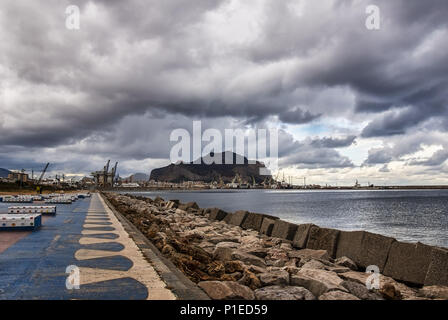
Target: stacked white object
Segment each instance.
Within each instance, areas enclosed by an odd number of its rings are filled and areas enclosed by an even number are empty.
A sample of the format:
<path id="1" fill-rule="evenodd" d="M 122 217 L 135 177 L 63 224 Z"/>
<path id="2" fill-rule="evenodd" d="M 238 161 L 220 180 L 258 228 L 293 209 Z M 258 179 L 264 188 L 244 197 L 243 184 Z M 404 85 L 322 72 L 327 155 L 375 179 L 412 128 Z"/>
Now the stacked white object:
<path id="1" fill-rule="evenodd" d="M 72 202 L 71 198 L 65 197 L 57 197 L 59 198 L 54 198 L 48 199 L 44 202 L 47 204 L 71 204 Z"/>
<path id="2" fill-rule="evenodd" d="M 11 214 L 30 214 L 34 213 L 47 214 L 56 214 L 56 206 L 16 206 L 12 207 L 8 207 L 8 213 Z"/>
<path id="3" fill-rule="evenodd" d="M 32 203 L 33 201 L 32 197 L 30 196 L 18 195 L 20 196 L 7 196 L 3 197 L 3 202 L 14 203 Z"/>
<path id="4" fill-rule="evenodd" d="M 41 214 L 17 214 L 13 215 L 9 214 L 0 214 L 0 230 L 8 230 L 12 229 L 15 230 L 26 229 L 30 229 L 34 230 L 40 227 L 42 222 L 41 218 Z"/>

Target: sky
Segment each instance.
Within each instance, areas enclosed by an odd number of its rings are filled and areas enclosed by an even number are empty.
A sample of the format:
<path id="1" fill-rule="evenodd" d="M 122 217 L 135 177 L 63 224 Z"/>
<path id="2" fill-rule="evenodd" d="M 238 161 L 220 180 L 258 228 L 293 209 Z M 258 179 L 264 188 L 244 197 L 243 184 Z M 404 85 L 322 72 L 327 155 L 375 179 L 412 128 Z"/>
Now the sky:
<path id="1" fill-rule="evenodd" d="M 191 131 L 193 121 L 201 120 L 203 129 L 243 129 L 276 128 L 279 133 L 279 171 L 300 184 L 306 176 L 308 184 L 353 185 L 357 179 L 362 184 L 390 185 L 421 184 L 448 184 L 448 2 L 444 0 L 321 0 L 171 0 L 95 0 L 2 0 L 0 7 L 0 167 L 40 171 L 49 161 L 51 174 L 63 173 L 83 175 L 102 168 L 107 160 L 118 161 L 120 176 L 150 170 L 170 163 L 171 132 L 179 127 Z M 80 10 L 79 29 L 67 28 L 66 23 L 72 12 L 65 12 L 69 5 L 76 5 Z M 372 16 L 365 10 L 370 4 L 379 9 L 379 29 L 369 30 L 365 21 Z"/>

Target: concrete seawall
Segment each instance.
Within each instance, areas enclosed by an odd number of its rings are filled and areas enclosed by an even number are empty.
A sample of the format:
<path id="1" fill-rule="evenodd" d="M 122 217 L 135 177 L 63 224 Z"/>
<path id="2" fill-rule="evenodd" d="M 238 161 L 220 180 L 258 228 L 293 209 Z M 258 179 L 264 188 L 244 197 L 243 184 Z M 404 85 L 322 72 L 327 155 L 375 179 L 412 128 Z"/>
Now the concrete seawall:
<path id="1" fill-rule="evenodd" d="M 326 250 L 332 258 L 349 257 L 361 267 L 365 268 L 371 265 L 376 265 L 382 274 L 403 282 L 420 286 L 440 285 L 448 287 L 448 249 L 426 245 L 421 243 L 407 243 L 398 241 L 393 238 L 364 231 L 342 231 L 334 229 L 324 228 L 311 224 L 294 224 L 268 215 L 243 211 L 238 211 L 234 213 L 229 213 L 216 208 L 206 210 L 211 220 L 225 221 L 230 224 L 238 226 L 244 229 L 252 229 L 268 236 L 274 237 L 291 241 L 293 247 L 300 249 Z"/>

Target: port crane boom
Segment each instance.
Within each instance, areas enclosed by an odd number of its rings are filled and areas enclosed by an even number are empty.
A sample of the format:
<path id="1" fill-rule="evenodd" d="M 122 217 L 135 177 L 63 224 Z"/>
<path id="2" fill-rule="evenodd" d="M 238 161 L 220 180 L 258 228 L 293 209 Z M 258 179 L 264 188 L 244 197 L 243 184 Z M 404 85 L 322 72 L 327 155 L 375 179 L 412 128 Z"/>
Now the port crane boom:
<path id="1" fill-rule="evenodd" d="M 37 183 L 38 184 L 40 184 L 44 176 L 44 175 L 46 172 L 50 163 L 47 163 L 45 167 L 44 168 L 44 169 L 41 174 Z"/>

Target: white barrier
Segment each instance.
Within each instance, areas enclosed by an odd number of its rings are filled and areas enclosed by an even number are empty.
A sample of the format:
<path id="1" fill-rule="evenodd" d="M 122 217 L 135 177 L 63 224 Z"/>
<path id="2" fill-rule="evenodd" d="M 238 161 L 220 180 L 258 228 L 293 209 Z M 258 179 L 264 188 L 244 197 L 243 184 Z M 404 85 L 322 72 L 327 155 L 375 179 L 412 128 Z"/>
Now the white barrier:
<path id="1" fill-rule="evenodd" d="M 5 230 L 16 230 L 29 229 L 33 230 L 39 228 L 42 222 L 40 214 L 18 214 L 14 215 L 6 214 L 0 214 L 0 231 Z"/>
<path id="2" fill-rule="evenodd" d="M 49 199 L 44 202 L 47 204 L 71 204 L 72 202 L 71 198 L 67 198 L 63 197 L 65 198 L 55 198 Z"/>
<path id="3" fill-rule="evenodd" d="M 16 206 L 12 207 L 8 207 L 8 213 L 11 214 L 30 214 L 34 213 L 47 214 L 56 214 L 56 206 Z"/>
<path id="4" fill-rule="evenodd" d="M 3 198 L 3 202 L 10 203 L 32 203 L 33 201 L 32 197 L 30 196 L 4 196 Z"/>

